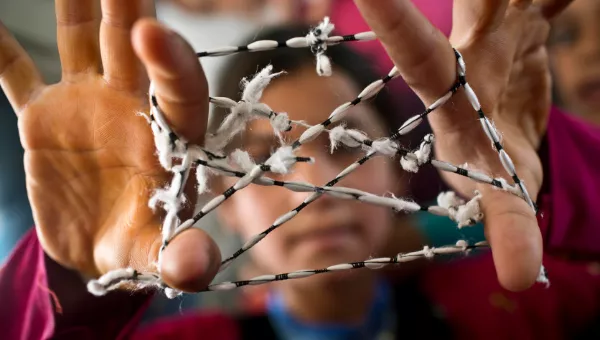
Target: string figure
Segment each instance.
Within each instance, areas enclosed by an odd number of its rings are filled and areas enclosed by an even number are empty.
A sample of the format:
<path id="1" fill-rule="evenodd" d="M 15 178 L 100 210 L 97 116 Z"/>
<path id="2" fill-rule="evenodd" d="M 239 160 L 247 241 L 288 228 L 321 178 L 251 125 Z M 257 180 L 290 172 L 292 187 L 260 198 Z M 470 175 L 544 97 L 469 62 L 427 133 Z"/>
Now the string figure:
<path id="1" fill-rule="evenodd" d="M 503 148 L 498 131 L 486 116 L 474 91 L 467 82 L 465 60 L 456 48 L 457 80 L 447 92 L 422 112 L 410 118 L 390 136 L 374 139 L 362 131 L 345 128 L 343 119 L 349 109 L 373 97 L 400 74 L 396 67 L 382 78 L 374 81 L 362 90 L 354 99 L 339 106 L 323 122 L 312 126 L 300 121 L 290 120 L 286 112 L 276 112 L 260 101 L 263 92 L 272 79 L 283 74 L 284 70 L 273 74 L 272 66 L 267 66 L 251 79 L 242 79 L 243 93 L 239 101 L 223 97 L 209 97 L 209 103 L 229 110 L 216 132 L 206 134 L 204 146 L 191 144 L 173 131 L 165 121 L 164 114 L 157 101 L 153 84 L 149 88 L 150 114 L 142 113 L 152 130 L 160 164 L 174 175 L 169 186 L 155 191 L 148 204 L 152 209 L 163 208 L 166 212 L 162 228 L 163 242 L 156 267 L 160 269 L 161 255 L 170 242 L 182 232 L 192 227 L 201 219 L 237 192 L 250 185 L 278 186 L 286 190 L 310 193 L 301 204 L 276 219 L 268 228 L 252 237 L 238 250 L 222 261 L 220 271 L 224 270 L 235 260 L 323 195 L 386 207 L 397 212 L 413 213 L 422 212 L 447 217 L 456 222 L 458 228 L 475 225 L 484 218 L 480 206 L 481 194 L 477 193 L 467 202 L 451 191 L 438 194 L 437 205 L 423 206 L 407 199 L 381 196 L 352 188 L 336 186 L 338 182 L 374 157 L 399 158 L 400 165 L 406 171 L 416 173 L 421 166 L 430 165 L 441 171 L 455 173 L 481 183 L 488 184 L 524 199 L 533 210 L 538 210 L 524 184 L 518 176 L 511 158 Z M 461 86 L 477 115 L 482 127 L 514 185 L 503 178 L 494 178 L 484 173 L 431 158 L 431 150 L 435 140 L 432 134 L 426 135 L 417 150 L 409 150 L 397 140 L 415 129 L 429 114 L 449 101 Z M 323 186 L 294 181 L 281 181 L 268 177 L 268 173 L 287 174 L 298 162 L 314 163 L 314 158 L 296 156 L 296 151 L 323 133 L 328 134 L 332 153 L 340 146 L 364 149 L 365 155 L 348 166 Z M 346 42 L 375 40 L 374 32 L 364 32 L 352 35 L 330 36 L 335 26 L 326 17 L 319 25 L 309 31 L 305 37 L 294 37 L 284 41 L 261 40 L 245 46 L 226 46 L 197 53 L 198 58 L 221 56 L 243 52 L 256 52 L 280 48 L 310 48 L 316 59 L 316 71 L 321 76 L 332 75 L 331 63 L 326 55 L 327 47 Z M 302 278 L 331 272 L 361 268 L 376 269 L 417 259 L 452 254 L 466 254 L 475 249 L 489 247 L 486 242 L 471 244 L 459 239 L 456 244 L 435 248 L 425 246 L 422 250 L 358 262 L 338 264 L 325 268 L 259 276 L 248 280 L 210 284 L 204 291 L 221 291 L 251 285 Z M 247 123 L 255 119 L 268 119 L 281 145 L 265 162 L 255 163 L 247 152 L 239 149 L 227 155 L 223 150 L 235 136 L 245 130 Z M 137 288 L 155 287 L 163 289 L 168 297 L 172 298 L 182 293 L 167 286 L 161 279 L 160 273 L 141 273 L 129 267 L 112 271 L 88 283 L 88 291 L 95 295 L 103 295 L 126 284 L 134 284 Z M 210 175 L 236 177 L 238 182 L 206 203 L 195 216 L 184 221 L 179 220 L 178 214 L 186 201 L 183 190 L 192 170 L 195 170 L 198 193 L 205 193 Z M 296 141 L 286 144 L 281 135 L 295 128 L 305 129 Z M 549 284 L 543 265 L 536 282 Z M 335 123 L 342 123 L 333 128 L 329 127 Z"/>

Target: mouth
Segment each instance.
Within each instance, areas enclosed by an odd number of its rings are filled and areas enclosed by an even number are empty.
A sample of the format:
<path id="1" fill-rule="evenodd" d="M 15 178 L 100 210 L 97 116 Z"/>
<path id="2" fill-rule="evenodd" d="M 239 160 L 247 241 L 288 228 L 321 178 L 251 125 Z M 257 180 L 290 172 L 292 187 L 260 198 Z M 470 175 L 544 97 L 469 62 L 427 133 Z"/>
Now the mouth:
<path id="1" fill-rule="evenodd" d="M 596 77 L 596 78 L 585 82 L 579 86 L 577 91 L 578 95 L 583 102 L 589 106 L 600 107 L 600 77 Z"/>

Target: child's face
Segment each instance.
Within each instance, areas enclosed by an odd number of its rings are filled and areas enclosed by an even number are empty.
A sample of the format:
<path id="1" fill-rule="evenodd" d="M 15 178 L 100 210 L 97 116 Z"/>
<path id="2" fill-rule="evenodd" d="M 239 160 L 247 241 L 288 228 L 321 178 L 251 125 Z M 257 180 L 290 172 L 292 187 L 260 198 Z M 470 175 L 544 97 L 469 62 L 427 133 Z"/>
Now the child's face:
<path id="1" fill-rule="evenodd" d="M 324 195 L 304 209 L 294 218 L 266 237 L 251 251 L 255 262 L 261 269 L 271 273 L 323 267 L 338 263 L 364 260 L 380 251 L 391 231 L 393 214 L 390 210 L 358 202 L 338 199 Z M 320 123 L 339 105 L 354 98 L 360 91 L 349 77 L 339 72 L 328 78 L 317 76 L 314 67 L 308 66 L 275 80 L 265 90 L 262 101 L 278 112 L 287 112 L 292 120 L 303 120 L 312 125 Z M 251 185 L 234 195 L 225 203 L 220 215 L 226 224 L 232 227 L 246 240 L 268 228 L 278 217 L 299 205 L 311 193 L 295 193 L 280 187 L 268 187 Z M 301 147 L 297 155 L 314 157 L 315 164 L 298 163 L 291 174 L 276 177 L 281 180 L 310 182 L 316 185 L 323 185 L 332 179 L 346 167 L 362 157 L 365 153 L 360 149 L 349 149 L 342 147 L 331 154 L 327 134 L 323 133 L 319 138 Z M 336 185 L 355 188 L 379 195 L 383 195 L 399 191 L 400 179 L 391 160 L 376 156 Z M 256 120 L 250 124 L 243 137 L 242 149 L 248 150 L 257 162 L 265 160 L 278 145 L 269 122 L 265 120 Z M 350 127 L 364 131 L 372 138 L 383 137 L 389 131 L 368 104 L 360 104 L 349 111 L 345 120 Z M 285 136 L 288 142 L 295 141 L 306 128 L 295 127 Z M 226 180 L 226 185 L 232 185 L 233 180 Z"/>
<path id="2" fill-rule="evenodd" d="M 550 37 L 550 53 L 557 90 L 561 100 L 568 109 L 593 121 L 600 123 L 600 0 L 576 0 L 561 15 L 554 20 Z"/>

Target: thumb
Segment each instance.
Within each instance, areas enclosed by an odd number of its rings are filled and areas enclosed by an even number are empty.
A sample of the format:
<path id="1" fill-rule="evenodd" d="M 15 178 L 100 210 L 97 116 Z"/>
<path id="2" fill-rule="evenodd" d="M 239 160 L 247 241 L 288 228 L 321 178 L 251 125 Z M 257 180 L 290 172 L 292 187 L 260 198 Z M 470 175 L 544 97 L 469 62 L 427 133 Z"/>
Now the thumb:
<path id="1" fill-rule="evenodd" d="M 530 206 L 522 199 L 509 193 L 489 188 L 483 188 L 481 205 L 485 218 L 484 222 L 486 238 L 491 246 L 495 267 L 500 284 L 505 288 L 512 291 L 519 291 L 529 288 L 535 281 L 542 265 L 542 253 L 543 249 L 541 233 L 538 226 L 537 220 Z"/>
<path id="2" fill-rule="evenodd" d="M 174 238 L 165 249 L 162 254 L 161 271 L 161 275 L 164 282 L 171 287 L 180 290 L 187 292 L 196 292 L 206 288 L 216 275 L 220 266 L 221 258 L 219 249 L 210 236 L 203 231 L 197 228 L 192 228 L 183 232 Z"/>

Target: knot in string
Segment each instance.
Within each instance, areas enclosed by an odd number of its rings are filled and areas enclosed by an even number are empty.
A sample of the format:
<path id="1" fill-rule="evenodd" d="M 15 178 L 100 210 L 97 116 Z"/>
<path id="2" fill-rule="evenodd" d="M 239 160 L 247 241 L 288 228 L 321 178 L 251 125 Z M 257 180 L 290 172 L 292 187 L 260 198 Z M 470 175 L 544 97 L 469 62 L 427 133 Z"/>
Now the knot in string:
<path id="1" fill-rule="evenodd" d="M 400 163 L 403 169 L 410 172 L 417 173 L 420 166 L 429 162 L 431 157 L 432 145 L 434 138 L 432 134 L 425 135 L 425 137 L 419 148 L 412 153 L 404 156 L 400 159 Z"/>
<path id="2" fill-rule="evenodd" d="M 317 72 L 319 76 L 330 76 L 332 73 L 330 59 L 324 54 L 327 49 L 327 40 L 330 33 L 334 30 L 334 25 L 330 21 L 329 17 L 325 17 L 323 21 L 306 35 L 306 40 L 311 49 L 312 53 L 316 56 L 317 64 Z"/>
<path id="3" fill-rule="evenodd" d="M 269 84 L 272 79 L 284 73 L 284 72 L 271 73 L 273 69 L 273 65 L 268 65 L 258 73 L 251 79 L 244 78 L 241 83 L 243 90 L 241 101 L 237 102 L 224 98 L 213 98 L 212 102 L 218 106 L 230 109 L 230 114 L 226 116 L 216 132 L 207 136 L 205 143 L 207 149 L 215 151 L 221 150 L 228 144 L 231 139 L 245 129 L 248 122 L 258 117 L 268 117 L 274 129 L 278 133 L 291 130 L 291 122 L 286 113 L 275 113 L 268 105 L 259 102 L 264 90 Z"/>
<path id="4" fill-rule="evenodd" d="M 458 227 L 459 229 L 466 226 L 473 226 L 483 219 L 483 214 L 481 210 L 480 203 L 482 196 L 478 191 L 475 191 L 475 196 L 470 200 L 467 203 L 453 192 L 443 192 L 438 195 L 437 200 L 439 206 L 443 208 L 447 209 L 449 217 L 453 220 L 458 223 Z"/>

